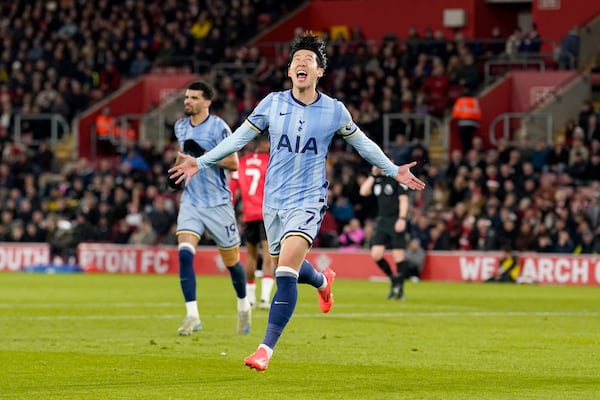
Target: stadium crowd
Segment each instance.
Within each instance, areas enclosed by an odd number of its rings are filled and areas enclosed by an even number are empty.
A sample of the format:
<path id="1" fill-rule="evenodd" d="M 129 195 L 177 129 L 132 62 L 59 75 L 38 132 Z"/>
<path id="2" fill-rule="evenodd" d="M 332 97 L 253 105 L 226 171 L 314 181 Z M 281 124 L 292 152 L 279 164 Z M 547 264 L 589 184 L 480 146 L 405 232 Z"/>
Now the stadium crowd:
<path id="1" fill-rule="evenodd" d="M 237 1 L 211 0 L 124 1 L 106 0 L 91 2 L 68 0 L 34 1 L 22 2 L 0 2 L 1 17 L 0 30 L 0 139 L 13 129 L 13 113 L 54 113 L 62 115 L 69 122 L 74 116 L 119 87 L 126 81 L 158 67 L 187 67 L 191 70 L 199 68 L 195 63 L 201 59 L 205 66 L 225 60 L 235 53 L 235 48 L 301 4 L 300 0 L 241 0 Z M 48 137 L 47 127 L 42 123 L 28 123 L 22 129 L 36 140 Z"/>
<path id="2" fill-rule="evenodd" d="M 245 72 L 226 75 L 215 82 L 219 95 L 211 108 L 235 128 L 268 91 L 286 88 L 287 53 L 268 60 L 255 49 L 235 45 L 298 4 L 294 1 L 240 1 L 227 8 L 222 0 L 183 2 L 119 2 L 103 0 L 93 8 L 85 2 L 59 1 L 3 4 L 2 43 L 0 47 L 0 131 L 2 158 L 0 165 L 0 201 L 1 207 L 0 242 L 49 242 L 54 254 L 67 258 L 74 255 L 77 244 L 86 241 L 125 244 L 175 245 L 174 233 L 179 193 L 168 190 L 166 171 L 176 157 L 172 147 L 160 151 L 149 141 L 132 142 L 115 163 L 110 159 L 88 160 L 83 158 L 56 168 L 53 151 L 46 143 L 35 147 L 13 142 L 10 136 L 13 112 L 57 112 L 69 119 L 128 79 L 162 65 L 179 65 L 193 59 L 254 66 Z M 579 115 L 565 128 L 564 140 L 526 144 L 501 143 L 495 148 L 484 148 L 478 136 L 469 152 L 453 151 L 447 166 L 430 164 L 420 125 L 401 120 L 391 126 L 395 137 L 389 151 L 396 163 L 420 161 L 414 172 L 428 182 L 426 191 L 411 194 L 409 233 L 427 250 L 497 250 L 508 247 L 517 251 L 600 253 L 600 117 L 591 102 L 585 102 Z M 539 35 L 535 29 L 522 36 L 520 30 L 505 36 L 493 29 L 490 40 L 478 42 L 464 40 L 458 33 L 452 40 L 430 30 L 420 33 L 411 28 L 406 39 L 386 36 L 380 41 L 366 41 L 357 28 L 347 37 L 329 37 L 329 68 L 319 88 L 343 101 L 364 131 L 381 144 L 382 114 L 392 112 L 428 113 L 442 118 L 459 95 L 475 92 L 483 82 L 478 60 L 488 57 L 511 57 L 516 52 L 539 52 Z M 316 247 L 368 248 L 376 212 L 373 197 L 359 197 L 358 188 L 371 170 L 343 141 L 335 141 L 328 162 L 329 206 Z M 212 244 L 209 236 L 201 244 Z"/>

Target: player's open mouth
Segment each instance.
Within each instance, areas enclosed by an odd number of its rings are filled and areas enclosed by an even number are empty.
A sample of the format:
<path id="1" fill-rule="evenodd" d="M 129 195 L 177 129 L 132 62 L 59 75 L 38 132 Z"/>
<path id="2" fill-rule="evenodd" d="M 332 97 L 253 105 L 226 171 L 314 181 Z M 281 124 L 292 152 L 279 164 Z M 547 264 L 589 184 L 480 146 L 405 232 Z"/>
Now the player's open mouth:
<path id="1" fill-rule="evenodd" d="M 307 73 L 304 71 L 298 71 L 296 74 L 298 81 L 303 81 L 307 79 Z"/>

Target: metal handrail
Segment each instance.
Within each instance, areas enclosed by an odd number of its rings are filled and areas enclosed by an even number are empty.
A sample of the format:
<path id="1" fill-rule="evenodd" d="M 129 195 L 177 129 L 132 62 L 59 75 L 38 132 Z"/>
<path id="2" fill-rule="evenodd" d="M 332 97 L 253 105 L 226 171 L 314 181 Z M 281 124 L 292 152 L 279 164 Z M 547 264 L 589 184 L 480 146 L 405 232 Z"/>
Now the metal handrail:
<path id="1" fill-rule="evenodd" d="M 553 118 L 552 114 L 546 114 L 546 113 L 534 115 L 535 114 L 520 112 L 522 113 L 504 113 L 497 116 L 493 119 L 489 126 L 489 140 L 492 145 L 497 145 L 498 141 L 496 135 L 496 125 L 501 122 L 503 122 L 502 138 L 511 143 L 511 137 L 510 120 L 515 119 L 520 119 L 522 124 L 533 119 L 546 119 L 546 139 L 549 144 L 552 140 L 553 128 Z"/>
<path id="2" fill-rule="evenodd" d="M 533 65 L 537 65 L 539 67 L 539 71 L 544 72 L 546 67 L 544 60 L 537 60 L 533 58 L 517 58 L 513 59 L 506 59 L 492 60 L 485 62 L 484 67 L 484 79 L 486 86 L 493 80 L 490 78 L 494 77 L 503 75 L 504 74 L 492 75 L 491 72 L 491 68 L 494 66 L 502 66 L 519 65 L 525 67 Z"/>
<path id="3" fill-rule="evenodd" d="M 53 146 L 58 143 L 59 137 L 58 129 L 61 125 L 64 135 L 70 132 L 70 126 L 66 120 L 61 114 L 53 113 L 15 113 L 14 126 L 13 135 L 16 143 L 22 143 L 22 121 L 39 121 L 50 120 L 50 144 Z M 36 145 L 46 142 L 46 140 L 35 140 L 35 139 L 28 143 Z"/>
<path id="4" fill-rule="evenodd" d="M 406 113 L 383 113 L 383 142 L 382 144 L 384 149 L 389 149 L 390 143 L 390 132 L 391 120 L 423 120 L 424 126 L 424 136 L 422 144 L 426 147 L 430 146 L 431 139 L 430 134 L 433 126 L 437 126 L 442 131 L 444 127 L 444 123 L 439 119 L 428 114 Z M 444 142 L 446 141 L 446 135 L 441 135 Z"/>
<path id="5" fill-rule="evenodd" d="M 197 74 L 205 73 L 210 70 L 211 64 L 207 61 L 199 60 L 195 57 L 191 56 L 170 56 L 171 62 L 163 65 L 153 65 L 152 69 L 156 70 L 174 68 L 189 67 L 192 73 Z"/>

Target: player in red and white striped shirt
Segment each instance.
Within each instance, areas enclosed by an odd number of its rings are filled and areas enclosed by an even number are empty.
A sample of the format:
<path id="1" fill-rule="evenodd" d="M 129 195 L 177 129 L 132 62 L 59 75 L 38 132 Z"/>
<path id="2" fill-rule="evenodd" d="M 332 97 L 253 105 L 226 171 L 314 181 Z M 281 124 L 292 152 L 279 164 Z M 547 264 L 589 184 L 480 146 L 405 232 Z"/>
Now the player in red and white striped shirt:
<path id="1" fill-rule="evenodd" d="M 263 275 L 261 283 L 261 293 L 258 307 L 262 309 L 270 309 L 271 294 L 274 283 L 272 262 L 266 237 L 262 211 L 264 192 L 264 184 L 267 166 L 269 161 L 269 144 L 267 134 L 257 137 L 255 151 L 240 158 L 238 170 L 231 173 L 230 187 L 233 197 L 234 205 L 238 197 L 242 204 L 242 214 L 245 225 L 244 234 L 247 250 L 246 270 L 247 278 L 246 290 L 248 299 L 252 305 L 256 306 L 256 292 L 255 273 L 257 266 L 259 246 L 262 246 L 262 265 Z"/>

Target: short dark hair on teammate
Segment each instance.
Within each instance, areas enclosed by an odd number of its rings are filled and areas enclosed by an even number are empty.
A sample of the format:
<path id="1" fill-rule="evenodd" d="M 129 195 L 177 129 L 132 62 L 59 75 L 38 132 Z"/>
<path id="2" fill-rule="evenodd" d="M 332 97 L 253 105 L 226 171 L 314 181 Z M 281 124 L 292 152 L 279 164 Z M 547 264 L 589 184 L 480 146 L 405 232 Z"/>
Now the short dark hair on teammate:
<path id="1" fill-rule="evenodd" d="M 193 81 L 188 87 L 189 90 L 193 90 L 202 91 L 204 99 L 208 100 L 212 100 L 214 96 L 215 91 L 213 87 L 209 84 L 207 82 L 201 81 Z"/>
<path id="2" fill-rule="evenodd" d="M 308 50 L 314 52 L 317 57 L 317 65 L 325 70 L 327 66 L 326 45 L 324 40 L 310 32 L 307 32 L 302 35 L 296 37 L 293 41 L 290 47 L 288 62 L 290 66 L 294 54 L 299 50 Z"/>

